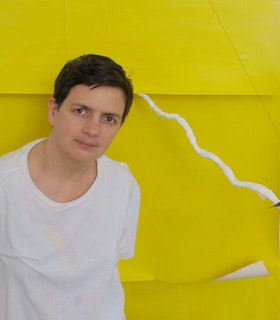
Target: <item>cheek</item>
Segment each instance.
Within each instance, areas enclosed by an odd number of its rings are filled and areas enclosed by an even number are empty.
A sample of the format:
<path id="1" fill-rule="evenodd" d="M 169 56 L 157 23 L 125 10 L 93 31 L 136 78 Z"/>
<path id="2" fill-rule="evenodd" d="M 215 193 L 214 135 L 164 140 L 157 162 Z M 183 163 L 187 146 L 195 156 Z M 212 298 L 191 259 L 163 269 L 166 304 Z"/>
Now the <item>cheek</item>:
<path id="1" fill-rule="evenodd" d="M 58 131 L 67 133 L 68 132 L 73 132 L 79 128 L 79 123 L 70 117 L 64 116 L 60 116 L 62 117 L 57 118 L 55 124 L 55 126 Z"/>
<path id="2" fill-rule="evenodd" d="M 62 141 L 66 141 L 68 138 L 69 137 L 73 135 L 74 131 L 73 125 L 69 124 L 64 123 L 66 122 L 61 121 L 57 121 L 53 127 L 53 129 L 52 130 L 58 140 Z"/>

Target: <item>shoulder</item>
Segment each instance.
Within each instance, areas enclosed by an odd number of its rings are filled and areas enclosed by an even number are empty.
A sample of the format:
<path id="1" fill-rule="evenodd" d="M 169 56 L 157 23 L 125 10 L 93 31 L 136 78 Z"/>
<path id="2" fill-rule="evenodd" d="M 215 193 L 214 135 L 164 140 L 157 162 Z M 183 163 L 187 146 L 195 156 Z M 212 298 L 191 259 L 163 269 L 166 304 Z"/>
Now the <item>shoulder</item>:
<path id="1" fill-rule="evenodd" d="M 3 155 L 4 156 L 0 156 L 0 173 L 2 173 L 14 168 L 18 166 L 20 163 L 24 148 L 24 147 L 21 148 L 16 150 Z"/>
<path id="2" fill-rule="evenodd" d="M 102 174 L 104 174 L 111 178 L 111 179 L 119 182 L 120 183 L 127 183 L 132 186 L 134 186 L 138 188 L 138 185 L 135 178 L 130 170 L 129 166 L 125 163 L 114 160 L 104 155 L 98 159 L 98 165 L 100 165 L 102 169 Z"/>
<path id="3" fill-rule="evenodd" d="M 5 154 L 1 156 L 0 157 L 0 174 L 2 174 L 11 170 L 15 169 L 21 165 L 23 157 L 27 155 L 34 145 L 38 143 L 41 140 L 37 140 L 29 143 L 18 149 Z"/>
<path id="4" fill-rule="evenodd" d="M 122 162 L 117 161 L 108 157 L 108 156 L 103 155 L 97 160 L 101 163 L 108 168 L 110 168 L 114 170 L 125 172 L 129 172 L 129 168 L 127 164 Z"/>

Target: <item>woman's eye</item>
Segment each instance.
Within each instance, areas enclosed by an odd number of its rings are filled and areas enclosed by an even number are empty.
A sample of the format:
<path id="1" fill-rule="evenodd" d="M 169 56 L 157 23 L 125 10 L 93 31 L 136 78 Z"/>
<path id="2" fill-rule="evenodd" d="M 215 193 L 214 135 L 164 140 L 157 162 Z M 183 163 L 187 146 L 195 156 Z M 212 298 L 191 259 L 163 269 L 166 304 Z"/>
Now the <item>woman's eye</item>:
<path id="1" fill-rule="evenodd" d="M 85 109 L 83 108 L 78 108 L 74 110 L 76 111 L 75 112 L 78 114 L 85 114 Z"/>
<path id="2" fill-rule="evenodd" d="M 107 116 L 106 119 L 106 121 L 111 123 L 115 122 L 114 118 L 110 116 Z"/>

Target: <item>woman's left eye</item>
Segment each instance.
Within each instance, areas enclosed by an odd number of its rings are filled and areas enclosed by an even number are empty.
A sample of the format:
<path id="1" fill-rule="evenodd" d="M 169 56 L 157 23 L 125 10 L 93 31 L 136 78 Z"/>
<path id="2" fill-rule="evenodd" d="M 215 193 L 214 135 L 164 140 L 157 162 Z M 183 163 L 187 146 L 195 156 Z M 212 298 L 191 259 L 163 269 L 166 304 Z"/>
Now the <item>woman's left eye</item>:
<path id="1" fill-rule="evenodd" d="M 111 116 L 106 116 L 106 121 L 111 123 L 115 122 L 114 118 Z"/>

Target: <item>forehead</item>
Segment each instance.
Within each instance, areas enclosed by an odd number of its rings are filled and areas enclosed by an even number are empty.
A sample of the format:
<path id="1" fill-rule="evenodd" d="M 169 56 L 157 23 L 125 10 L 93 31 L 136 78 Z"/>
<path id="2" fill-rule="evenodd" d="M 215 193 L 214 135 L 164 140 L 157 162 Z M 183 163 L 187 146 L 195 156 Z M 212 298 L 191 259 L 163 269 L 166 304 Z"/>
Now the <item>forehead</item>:
<path id="1" fill-rule="evenodd" d="M 101 106 L 108 106 L 119 108 L 125 108 L 125 95 L 122 89 L 117 87 L 105 86 L 96 86 L 76 85 L 71 88 L 68 95 L 65 100 L 69 102 L 80 104 L 79 103 L 86 105 L 84 106 L 92 107 L 100 105 Z"/>
<path id="2" fill-rule="evenodd" d="M 90 85 L 90 86 L 83 84 L 77 84 L 79 85 L 75 85 L 70 89 L 69 94 L 74 93 L 76 94 L 81 93 L 93 93 L 108 94 L 112 94 L 116 95 L 121 96 L 125 99 L 125 95 L 122 89 L 118 87 L 108 86 L 102 86 Z"/>

